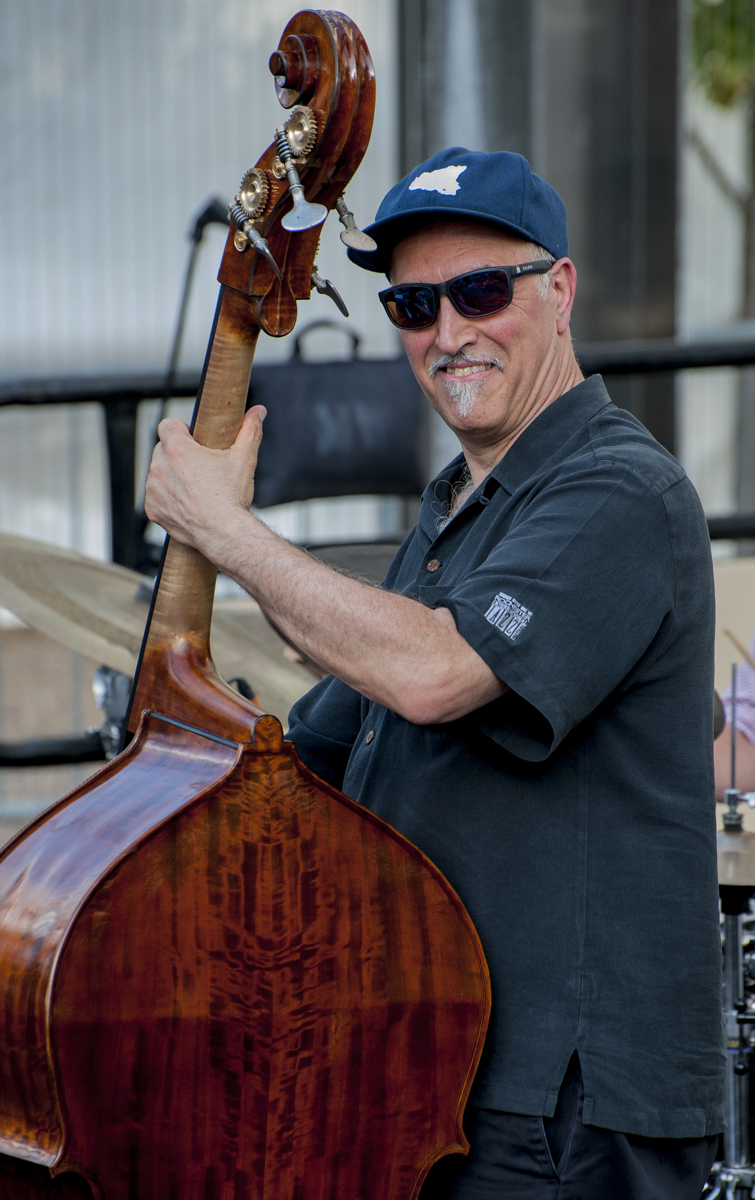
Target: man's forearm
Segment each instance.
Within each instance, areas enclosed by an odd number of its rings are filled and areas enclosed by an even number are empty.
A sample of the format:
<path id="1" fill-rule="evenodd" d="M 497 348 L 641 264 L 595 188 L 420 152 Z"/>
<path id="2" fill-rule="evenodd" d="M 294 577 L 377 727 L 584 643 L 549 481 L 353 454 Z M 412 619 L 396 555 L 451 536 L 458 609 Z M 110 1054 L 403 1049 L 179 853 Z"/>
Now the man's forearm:
<path id="1" fill-rule="evenodd" d="M 217 535 L 200 538 L 199 548 L 255 598 L 287 637 L 323 667 L 363 694 L 418 724 L 450 721 L 498 696 L 506 689 L 457 631 L 448 609 L 429 609 L 415 600 L 380 589 L 332 570 L 276 535 L 250 513 L 237 512 L 220 540 Z"/>
<path id="2" fill-rule="evenodd" d="M 145 506 L 148 516 L 179 541 L 195 547 L 248 591 L 292 642 L 329 671 L 362 694 L 418 724 L 447 722 L 479 707 L 508 690 L 460 634 L 446 608 L 430 609 L 411 599 L 373 587 L 336 572 L 280 538 L 248 511 L 253 492 L 253 477 L 264 409 L 251 409 L 234 443 L 226 452 L 198 446 L 183 423 L 173 419 L 163 420 L 146 487 Z"/>

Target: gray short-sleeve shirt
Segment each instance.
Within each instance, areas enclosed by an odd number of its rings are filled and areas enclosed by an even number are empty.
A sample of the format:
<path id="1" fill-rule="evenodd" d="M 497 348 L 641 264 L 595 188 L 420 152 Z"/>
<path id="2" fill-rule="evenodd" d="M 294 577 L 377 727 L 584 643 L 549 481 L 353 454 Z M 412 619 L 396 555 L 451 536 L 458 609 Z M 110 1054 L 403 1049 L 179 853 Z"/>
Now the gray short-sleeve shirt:
<path id="1" fill-rule="evenodd" d="M 478 929 L 492 974 L 493 1012 L 484 1058 L 472 1094 L 477 1105 L 525 1114 L 552 1115 L 568 1059 L 578 1050 L 585 1084 L 585 1122 L 650 1137 L 700 1137 L 723 1128 L 723 1055 L 712 756 L 713 584 L 707 529 L 698 497 L 679 464 L 628 414 L 612 406 L 599 376 L 573 388 L 542 412 L 440 533 L 460 457 L 427 487 L 417 526 L 395 558 L 384 586 L 451 611 L 461 633 L 512 691 L 457 721 L 435 726 L 416 726 L 329 677 L 293 707 L 289 735 L 309 767 L 398 828 L 439 866 L 459 893 Z"/>

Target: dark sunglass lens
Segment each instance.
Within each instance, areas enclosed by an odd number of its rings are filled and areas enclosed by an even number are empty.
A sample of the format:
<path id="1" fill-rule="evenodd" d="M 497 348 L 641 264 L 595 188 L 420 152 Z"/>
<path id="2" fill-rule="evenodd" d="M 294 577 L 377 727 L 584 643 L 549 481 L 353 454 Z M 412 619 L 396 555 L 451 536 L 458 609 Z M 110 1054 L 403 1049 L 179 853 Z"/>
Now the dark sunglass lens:
<path id="1" fill-rule="evenodd" d="M 506 307 L 510 303 L 511 295 L 508 278 L 505 273 L 492 270 L 488 272 L 480 272 L 454 280 L 449 289 L 453 300 L 462 314 L 468 317 L 477 317 L 494 313 Z"/>
<path id="2" fill-rule="evenodd" d="M 399 328 L 406 329 L 426 328 L 433 324 L 436 315 L 433 291 L 428 288 L 411 286 L 392 288 L 386 296 L 386 307 L 390 317 Z"/>

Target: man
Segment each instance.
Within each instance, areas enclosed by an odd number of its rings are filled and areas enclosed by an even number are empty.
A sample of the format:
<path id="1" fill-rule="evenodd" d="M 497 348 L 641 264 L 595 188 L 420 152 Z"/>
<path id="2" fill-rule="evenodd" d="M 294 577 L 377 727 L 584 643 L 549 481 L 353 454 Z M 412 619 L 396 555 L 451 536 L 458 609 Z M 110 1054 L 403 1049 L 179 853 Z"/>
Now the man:
<path id="1" fill-rule="evenodd" d="M 180 421 L 163 422 L 147 493 L 147 512 L 173 536 L 198 548 L 244 586 L 297 645 L 333 673 L 293 707 L 289 735 L 310 768 L 392 823 L 428 854 L 458 891 L 478 929 L 491 970 L 494 1015 L 466 1118 L 472 1147 L 468 1160 L 441 1160 L 425 1184 L 425 1197 L 699 1197 L 723 1123 L 719 945 L 711 750 L 713 600 L 709 547 L 701 506 L 682 469 L 631 416 L 612 407 L 600 377 L 582 380 L 568 330 L 577 273 L 567 254 L 566 215 L 558 195 L 515 154 L 476 154 L 456 147 L 430 159 L 388 193 L 371 228 L 378 251 L 350 256 L 367 269 L 388 271 L 390 287 L 381 295 L 426 397 L 459 438 L 463 451 L 426 490 L 417 527 L 404 543 L 381 590 L 332 571 L 279 538 L 248 513 L 263 412 L 251 409 L 235 445 L 225 454 L 198 448 Z"/>

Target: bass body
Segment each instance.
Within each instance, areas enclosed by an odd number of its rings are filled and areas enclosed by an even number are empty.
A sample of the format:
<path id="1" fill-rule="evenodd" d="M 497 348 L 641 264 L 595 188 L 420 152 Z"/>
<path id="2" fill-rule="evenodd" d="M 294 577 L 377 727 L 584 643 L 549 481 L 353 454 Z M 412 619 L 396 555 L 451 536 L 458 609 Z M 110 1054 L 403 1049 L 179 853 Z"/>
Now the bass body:
<path id="1" fill-rule="evenodd" d="M 413 1200 L 431 1163 L 446 1152 L 467 1152 L 461 1118 L 482 1049 L 490 1002 L 487 970 L 476 932 L 454 891 L 425 856 L 386 824 L 312 775 L 283 737 L 280 723 L 227 687 L 213 667 L 208 640 L 216 569 L 194 550 L 167 544 L 132 696 L 130 744 L 115 760 L 25 828 L 0 854 L 0 1196 L 10 1200 Z M 295 324 L 296 300 L 308 297 L 319 230 L 288 234 L 280 225 L 290 198 L 274 172 L 275 144 L 256 166 L 270 177 L 267 208 L 254 220 L 282 276 L 232 228 L 220 272 L 221 294 L 192 431 L 203 444 L 224 449 L 233 442 L 243 416 L 254 349 L 260 326 L 279 336 Z M 305 12 L 289 22 L 274 59 L 281 102 L 307 105 L 318 140 L 299 169 L 308 197 L 332 209 L 367 148 L 375 86 L 368 51 L 356 27 L 338 12 Z"/>

